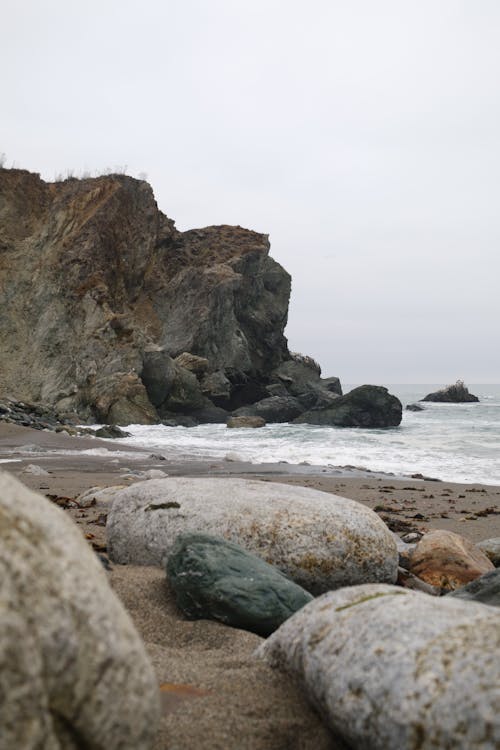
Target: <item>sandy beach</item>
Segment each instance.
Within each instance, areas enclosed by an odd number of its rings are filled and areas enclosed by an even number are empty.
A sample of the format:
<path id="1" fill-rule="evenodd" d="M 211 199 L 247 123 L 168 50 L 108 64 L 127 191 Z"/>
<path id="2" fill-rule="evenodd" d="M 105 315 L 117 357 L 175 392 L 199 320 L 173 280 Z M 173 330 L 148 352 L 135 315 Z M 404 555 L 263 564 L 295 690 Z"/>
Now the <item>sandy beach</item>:
<path id="1" fill-rule="evenodd" d="M 187 622 L 177 610 L 162 569 L 112 565 L 110 581 L 127 608 L 145 642 L 161 685 L 164 713 L 155 749 L 185 750 L 195 747 L 218 749 L 233 747 L 264 750 L 345 748 L 341 741 L 332 737 L 291 680 L 255 660 L 252 654 L 261 640 L 258 636 L 208 621 Z M 106 510 L 100 507 L 78 508 L 74 498 L 91 487 L 126 486 L 137 480 L 129 473 L 158 468 L 172 476 L 230 476 L 300 485 L 355 499 L 375 510 L 398 533 L 444 527 L 476 541 L 500 535 L 500 487 L 489 485 L 469 485 L 371 473 L 350 467 L 324 470 L 320 467 L 263 464 L 257 465 L 222 460 L 210 462 L 188 461 L 179 464 L 127 445 L 125 441 L 105 441 L 84 437 L 78 438 L 0 423 L 0 468 L 17 476 L 25 485 L 49 497 L 68 512 L 96 551 L 106 553 Z M 48 473 L 39 475 L 25 471 L 31 465 L 39 466 Z"/>

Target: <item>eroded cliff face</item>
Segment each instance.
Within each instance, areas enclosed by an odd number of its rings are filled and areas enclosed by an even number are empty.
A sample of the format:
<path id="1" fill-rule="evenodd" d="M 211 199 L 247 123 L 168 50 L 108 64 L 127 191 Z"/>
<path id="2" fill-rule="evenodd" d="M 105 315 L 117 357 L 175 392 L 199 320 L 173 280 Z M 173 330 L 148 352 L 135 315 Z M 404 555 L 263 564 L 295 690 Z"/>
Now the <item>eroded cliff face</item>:
<path id="1" fill-rule="evenodd" d="M 177 402 L 172 396 L 193 389 L 192 410 L 219 402 L 230 407 L 262 397 L 258 387 L 269 380 L 271 372 L 290 357 L 283 332 L 287 319 L 290 275 L 270 257 L 268 236 L 237 227 L 223 226 L 179 232 L 172 221 L 159 211 L 149 184 L 122 175 L 49 183 L 26 171 L 0 169 L 0 394 L 49 404 L 64 412 L 75 411 L 85 418 L 118 423 L 155 422 Z M 203 379 L 172 361 L 184 351 L 207 359 Z"/>

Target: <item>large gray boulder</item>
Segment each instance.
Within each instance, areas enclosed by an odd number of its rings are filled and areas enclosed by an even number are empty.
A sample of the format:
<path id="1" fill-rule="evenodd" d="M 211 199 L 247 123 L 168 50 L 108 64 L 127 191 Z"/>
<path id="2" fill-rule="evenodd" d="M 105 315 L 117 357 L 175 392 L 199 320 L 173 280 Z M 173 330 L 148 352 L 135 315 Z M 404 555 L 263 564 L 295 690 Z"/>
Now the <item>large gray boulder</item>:
<path id="1" fill-rule="evenodd" d="M 240 546 L 220 538 L 204 534 L 183 534 L 176 539 L 166 567 L 169 582 L 175 592 L 177 604 L 183 613 L 190 619 L 212 619 L 266 637 L 276 630 L 283 622 L 312 599 L 312 595 L 287 578 L 278 570 Z"/>
<path id="2" fill-rule="evenodd" d="M 442 598 L 385 585 L 363 585 L 328 593 L 309 604 L 284 623 L 258 650 L 258 654 L 274 666 L 289 672 L 301 682 L 309 699 L 329 724 L 354 750 L 430 750 L 434 748 L 460 750 L 493 750 L 500 746 L 500 658 L 500 632 L 498 611 L 493 607 L 448 597 Z"/>
<path id="3" fill-rule="evenodd" d="M 375 581 L 396 582 L 398 554 L 392 534 L 375 513 L 363 505 L 342 497 L 305 488 L 238 479 L 170 478 L 137 483 L 116 493 L 107 523 L 108 549 L 112 560 L 122 564 L 163 565 L 170 554 L 177 535 L 185 533 L 209 533 L 238 544 L 275 566 L 291 579 L 314 594 L 349 584 Z"/>
<path id="4" fill-rule="evenodd" d="M 295 423 L 304 423 L 330 426 L 347 427 L 383 428 L 400 425 L 402 416 L 402 405 L 398 398 L 390 394 L 386 388 L 379 386 L 363 385 L 335 399 L 327 408 L 311 409 L 295 419 Z"/>
<path id="5" fill-rule="evenodd" d="M 495 567 L 500 567 L 500 537 L 497 537 L 484 540 L 476 544 L 476 545 L 491 561 Z"/>
<path id="6" fill-rule="evenodd" d="M 295 397 L 289 396 L 271 396 L 255 403 L 249 406 L 242 407 L 234 412 L 234 416 L 246 416 L 261 417 L 268 423 L 279 423 L 290 422 L 303 412 L 303 408 L 300 402 Z"/>
<path id="7" fill-rule="evenodd" d="M 0 747 L 5 750 L 150 750 L 156 729 L 159 711 L 156 679 L 142 643 L 129 617 L 108 583 L 104 569 L 71 520 L 59 509 L 44 498 L 26 488 L 9 475 L 1 473 L 0 481 Z"/>

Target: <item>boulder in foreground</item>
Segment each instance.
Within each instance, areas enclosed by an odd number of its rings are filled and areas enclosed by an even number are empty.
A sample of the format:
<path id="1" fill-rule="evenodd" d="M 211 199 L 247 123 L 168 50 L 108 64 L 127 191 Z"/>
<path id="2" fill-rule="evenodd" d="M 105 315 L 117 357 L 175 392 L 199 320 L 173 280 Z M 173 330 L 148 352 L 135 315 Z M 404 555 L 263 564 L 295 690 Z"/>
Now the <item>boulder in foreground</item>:
<path id="1" fill-rule="evenodd" d="M 397 576 L 398 554 L 392 534 L 377 514 L 357 502 L 338 496 L 306 488 L 239 479 L 169 477 L 135 484 L 116 493 L 107 523 L 108 549 L 112 560 L 121 564 L 163 565 L 171 553 L 177 536 L 186 533 L 205 533 L 215 535 L 240 545 L 272 565 L 301 586 L 314 594 L 354 583 L 373 582 L 395 582 Z"/>
<path id="2" fill-rule="evenodd" d="M 363 385 L 336 399 L 326 408 L 308 410 L 293 421 L 297 423 L 303 423 L 342 427 L 382 428 L 398 426 L 402 418 L 402 404 L 396 396 L 389 394 L 388 389 L 380 386 Z"/>
<path id="3" fill-rule="evenodd" d="M 446 597 L 439 598 L 386 585 L 363 585 L 328 593 L 309 604 L 284 623 L 258 650 L 257 654 L 274 666 L 289 672 L 301 683 L 310 701 L 319 711 L 333 730 L 338 733 L 354 748 L 376 750 L 429 750 L 433 748 L 460 750 L 492 750 L 500 745 L 500 713 L 498 709 L 500 674 L 500 633 L 498 613 L 493 607 Z"/>
<path id="4" fill-rule="evenodd" d="M 49 501 L 27 489 L 8 474 L 0 474 L 0 671 L 0 747 L 11 750 L 33 748 L 75 750 L 150 750 L 158 721 L 158 694 L 156 680 L 143 645 L 122 605 L 109 586 L 104 569 L 73 523 Z"/>
<path id="5" fill-rule="evenodd" d="M 424 535 L 413 551 L 410 562 L 410 571 L 419 578 L 432 585 L 440 588 L 445 591 L 453 590 L 462 586 L 494 569 L 493 563 L 488 559 L 484 553 L 465 537 L 450 531 L 441 529 L 431 531 Z"/>
<path id="6" fill-rule="evenodd" d="M 240 546 L 222 539 L 205 534 L 185 534 L 177 537 L 167 563 L 167 573 L 169 582 L 175 591 L 177 604 L 183 613 L 190 619 L 211 619 L 267 637 L 295 612 L 312 600 L 312 596 L 273 567 Z"/>
<path id="7" fill-rule="evenodd" d="M 464 403 L 479 402 L 479 398 L 469 392 L 463 381 L 459 380 L 454 384 L 446 387 L 436 392 L 431 393 L 424 397 L 421 401 L 451 403 Z"/>

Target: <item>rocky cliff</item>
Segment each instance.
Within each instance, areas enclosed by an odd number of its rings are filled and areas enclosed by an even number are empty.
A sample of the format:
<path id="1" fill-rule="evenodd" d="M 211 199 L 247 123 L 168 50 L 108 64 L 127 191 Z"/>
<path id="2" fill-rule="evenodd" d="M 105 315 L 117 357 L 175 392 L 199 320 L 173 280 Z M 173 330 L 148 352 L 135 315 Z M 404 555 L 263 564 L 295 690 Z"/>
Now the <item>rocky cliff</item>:
<path id="1" fill-rule="evenodd" d="M 28 171 L 0 169 L 0 394 L 54 406 L 59 412 L 77 412 L 82 418 L 116 423 L 153 422 L 178 411 L 213 417 L 216 406 L 232 409 L 268 396 L 266 385 L 273 380 L 272 372 L 291 360 L 284 334 L 291 283 L 289 274 L 269 256 L 268 236 L 230 225 L 181 232 L 158 208 L 149 184 L 123 175 L 48 183 Z M 174 361 L 186 352 L 194 356 Z"/>

